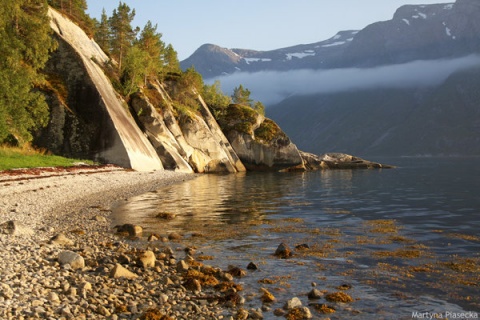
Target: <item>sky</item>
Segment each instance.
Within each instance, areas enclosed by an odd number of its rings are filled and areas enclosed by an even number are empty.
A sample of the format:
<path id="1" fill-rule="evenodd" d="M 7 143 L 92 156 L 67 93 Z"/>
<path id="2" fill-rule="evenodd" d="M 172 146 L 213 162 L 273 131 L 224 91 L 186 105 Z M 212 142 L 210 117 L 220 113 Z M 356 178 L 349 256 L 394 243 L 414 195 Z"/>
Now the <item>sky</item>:
<path id="1" fill-rule="evenodd" d="M 184 60 L 203 44 L 209 43 L 228 48 L 237 48 L 259 50 L 272 50 L 302 44 L 307 44 L 329 39 L 339 31 L 346 30 L 359 30 L 374 22 L 390 20 L 398 7 L 407 4 L 451 3 L 455 1 L 431 0 L 271 0 L 169 0 L 123 0 L 130 8 L 135 9 L 136 15 L 133 25 L 143 27 L 148 20 L 158 25 L 157 31 L 163 34 L 162 39 L 166 44 L 172 44 L 180 60 Z M 87 0 L 89 14 L 99 20 L 103 7 L 109 17 L 118 4 L 119 0 Z"/>

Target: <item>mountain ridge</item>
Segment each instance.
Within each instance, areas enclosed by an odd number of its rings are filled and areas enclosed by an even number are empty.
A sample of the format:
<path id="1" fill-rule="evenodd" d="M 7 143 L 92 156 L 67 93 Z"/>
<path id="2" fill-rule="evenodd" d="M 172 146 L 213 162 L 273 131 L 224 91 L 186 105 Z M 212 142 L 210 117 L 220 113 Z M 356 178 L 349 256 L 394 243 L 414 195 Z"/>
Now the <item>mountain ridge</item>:
<path id="1" fill-rule="evenodd" d="M 390 20 L 375 22 L 360 30 L 340 31 L 331 38 L 310 44 L 303 44 L 265 51 L 260 51 L 249 49 L 229 49 L 210 44 L 209 48 L 216 48 L 209 52 L 204 45 L 180 63 L 183 69 L 192 66 L 207 79 L 228 75 L 239 72 L 281 71 L 303 69 L 324 69 L 358 67 L 369 67 L 397 63 L 402 63 L 421 59 L 425 60 L 458 57 L 480 51 L 480 24 L 477 20 L 480 10 L 480 3 L 474 0 L 459 0 L 454 3 L 446 4 L 414 5 L 404 5 L 397 9 Z M 212 58 L 214 54 L 224 54 L 218 61 Z"/>

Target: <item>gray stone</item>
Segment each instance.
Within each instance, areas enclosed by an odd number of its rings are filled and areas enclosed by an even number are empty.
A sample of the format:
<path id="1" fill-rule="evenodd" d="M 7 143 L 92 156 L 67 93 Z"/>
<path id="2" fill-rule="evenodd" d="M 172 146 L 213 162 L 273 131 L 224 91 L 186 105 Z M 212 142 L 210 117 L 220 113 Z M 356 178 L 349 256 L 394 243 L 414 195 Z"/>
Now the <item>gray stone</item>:
<path id="1" fill-rule="evenodd" d="M 308 298 L 311 299 L 319 299 L 323 297 L 324 295 L 325 294 L 320 291 L 321 290 L 316 289 L 312 289 L 308 294 Z"/>
<path id="2" fill-rule="evenodd" d="M 85 267 L 85 263 L 84 258 L 80 255 L 74 252 L 70 251 L 62 251 L 58 256 L 58 260 L 61 265 L 70 265 L 72 269 L 82 269 Z"/>
<path id="3" fill-rule="evenodd" d="M 284 306 L 284 309 L 289 310 L 302 306 L 302 303 L 298 297 L 294 297 L 286 302 Z"/>

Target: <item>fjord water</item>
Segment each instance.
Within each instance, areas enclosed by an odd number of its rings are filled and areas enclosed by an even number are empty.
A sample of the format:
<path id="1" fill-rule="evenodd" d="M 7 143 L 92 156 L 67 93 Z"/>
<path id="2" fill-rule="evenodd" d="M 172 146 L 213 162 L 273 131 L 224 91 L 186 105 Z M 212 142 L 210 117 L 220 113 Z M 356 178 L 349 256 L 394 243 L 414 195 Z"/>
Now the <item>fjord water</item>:
<path id="1" fill-rule="evenodd" d="M 276 296 L 278 302 L 273 308 L 281 307 L 287 299 L 298 296 L 305 305 L 312 303 L 327 303 L 338 310 L 331 318 L 382 319 L 412 319 L 412 312 L 430 312 L 434 313 L 480 311 L 480 276 L 479 272 L 480 242 L 478 235 L 480 228 L 480 167 L 476 158 L 401 158 L 397 159 L 371 159 L 399 166 L 395 169 L 371 170 L 333 170 L 303 173 L 259 173 L 216 175 L 202 175 L 192 180 L 130 199 L 114 209 L 114 223 L 135 223 L 145 227 L 144 234 L 155 233 L 163 235 L 176 231 L 186 235 L 186 243 L 195 245 L 201 254 L 213 257 L 213 261 L 204 262 L 226 269 L 230 264 L 245 268 L 252 260 L 259 268 L 238 281 L 245 285 L 247 297 L 256 295 L 245 307 L 261 307 L 258 289 L 265 286 Z M 312 289 L 311 282 L 317 283 L 317 289 L 332 292 L 339 291 L 338 287 L 347 284 L 347 293 L 356 300 L 343 306 L 323 300 L 309 301 L 305 294 Z M 291 259 L 278 259 L 272 255 L 281 241 L 286 243 L 295 251 Z M 176 213 L 174 220 L 161 220 L 155 216 L 161 212 Z M 309 244 L 309 250 L 294 250 L 297 244 Z M 264 318 L 274 317 L 272 313 L 266 312 Z M 323 316 L 312 308 L 315 317 Z M 274 279 L 273 283 L 265 283 L 265 279 Z M 170 243 L 174 248 L 180 244 Z"/>

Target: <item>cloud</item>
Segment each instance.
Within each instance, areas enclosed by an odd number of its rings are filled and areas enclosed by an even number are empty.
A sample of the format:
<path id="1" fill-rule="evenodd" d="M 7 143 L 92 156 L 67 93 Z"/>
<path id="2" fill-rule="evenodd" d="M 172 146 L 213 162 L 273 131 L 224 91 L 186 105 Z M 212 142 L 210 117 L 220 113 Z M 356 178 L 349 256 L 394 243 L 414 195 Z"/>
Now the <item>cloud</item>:
<path id="1" fill-rule="evenodd" d="M 445 81 L 450 75 L 456 71 L 473 67 L 480 66 L 480 55 L 472 55 L 464 57 L 446 60 L 420 60 L 402 64 L 383 66 L 372 68 L 350 68 L 323 70 L 298 70 L 281 72 L 269 71 L 252 73 L 240 72 L 205 81 L 212 84 L 214 80 L 220 80 L 223 91 L 227 94 L 231 94 L 234 88 L 241 84 L 252 92 L 252 98 L 268 105 L 274 104 L 291 95 L 304 95 L 318 93 L 329 93 L 376 88 L 394 88 L 425 87 L 438 85 Z"/>

